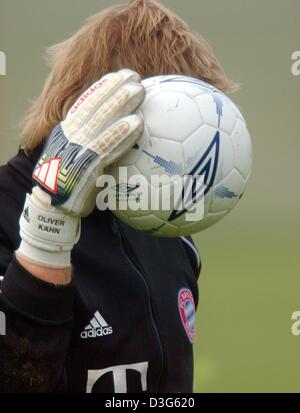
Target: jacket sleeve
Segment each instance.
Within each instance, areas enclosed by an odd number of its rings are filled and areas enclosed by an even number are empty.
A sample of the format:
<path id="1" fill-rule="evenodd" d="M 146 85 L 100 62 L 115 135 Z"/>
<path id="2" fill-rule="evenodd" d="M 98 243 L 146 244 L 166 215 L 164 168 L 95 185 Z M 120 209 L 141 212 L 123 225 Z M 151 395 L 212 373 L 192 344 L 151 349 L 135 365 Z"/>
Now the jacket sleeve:
<path id="1" fill-rule="evenodd" d="M 18 174 L 18 168 L 23 172 L 30 169 L 25 158 L 20 160 L 19 155 L 7 165 L 0 168 L 0 332 L 0 392 L 62 392 L 67 390 L 67 379 L 65 371 L 65 360 L 69 345 L 72 327 L 72 313 L 74 293 L 72 284 L 58 287 L 40 280 L 28 272 L 19 264 L 14 255 L 20 241 L 18 224 L 26 192 L 30 191 L 31 179 L 26 186 Z"/>
<path id="2" fill-rule="evenodd" d="M 189 259 L 191 265 L 197 279 L 198 279 L 201 271 L 202 265 L 201 258 L 199 252 L 194 243 L 191 237 L 180 237 L 182 243 Z"/>

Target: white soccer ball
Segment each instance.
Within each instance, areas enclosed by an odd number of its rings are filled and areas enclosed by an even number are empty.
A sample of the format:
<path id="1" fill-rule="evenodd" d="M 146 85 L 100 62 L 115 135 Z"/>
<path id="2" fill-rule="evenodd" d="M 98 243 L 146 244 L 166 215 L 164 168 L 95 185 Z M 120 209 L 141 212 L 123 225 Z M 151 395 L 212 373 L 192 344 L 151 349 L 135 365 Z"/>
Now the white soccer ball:
<path id="1" fill-rule="evenodd" d="M 252 159 L 252 148 L 251 141 L 244 118 L 234 103 L 224 94 L 212 86 L 200 80 L 184 76 L 169 75 L 150 78 L 143 81 L 146 91 L 146 98 L 140 109 L 144 117 L 145 131 L 138 144 L 109 171 L 118 184 L 109 186 L 109 194 L 117 200 L 115 215 L 130 226 L 157 236 L 174 237 L 196 233 L 214 224 L 226 215 L 237 203 L 243 194 L 251 171 Z M 193 176 L 192 181 L 201 178 L 204 186 L 193 184 L 184 184 L 184 176 Z M 202 215 L 195 220 L 191 214 L 202 204 Z M 155 179 L 163 175 L 170 181 Z"/>

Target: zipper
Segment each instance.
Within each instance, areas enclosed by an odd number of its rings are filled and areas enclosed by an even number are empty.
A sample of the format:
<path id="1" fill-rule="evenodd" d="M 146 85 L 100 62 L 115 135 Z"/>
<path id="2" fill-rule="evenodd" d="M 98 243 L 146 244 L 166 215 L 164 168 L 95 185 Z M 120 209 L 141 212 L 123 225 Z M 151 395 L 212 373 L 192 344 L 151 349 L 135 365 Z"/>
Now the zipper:
<path id="1" fill-rule="evenodd" d="M 124 245 L 124 240 L 125 236 L 124 236 L 122 228 L 118 224 L 117 220 L 113 219 L 116 226 L 117 225 L 119 237 L 121 242 L 121 247 L 126 258 L 129 263 L 142 280 L 148 297 L 148 302 L 150 313 L 151 321 L 153 328 L 157 341 L 159 349 L 161 361 L 161 367 L 159 377 L 159 381 L 158 392 L 161 387 L 164 370 L 165 363 L 164 356 L 162 341 L 159 331 L 156 320 L 155 319 L 151 293 L 147 283 L 144 276 L 133 260 L 131 258 L 127 252 L 126 248 Z"/>

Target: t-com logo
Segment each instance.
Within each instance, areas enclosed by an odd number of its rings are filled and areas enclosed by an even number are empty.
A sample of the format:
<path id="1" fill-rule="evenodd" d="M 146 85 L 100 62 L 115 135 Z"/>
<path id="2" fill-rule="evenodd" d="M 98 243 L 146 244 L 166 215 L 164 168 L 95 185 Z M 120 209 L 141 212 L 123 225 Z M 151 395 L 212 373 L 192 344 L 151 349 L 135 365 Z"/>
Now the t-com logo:
<path id="1" fill-rule="evenodd" d="M 0 76 L 5 76 L 6 74 L 6 56 L 4 52 L 2 51 L 0 51 Z"/>
<path id="2" fill-rule="evenodd" d="M 0 312 L 0 336 L 2 336 L 6 335 L 6 317 L 4 313 L 2 312 Z"/>
<path id="3" fill-rule="evenodd" d="M 132 364 L 115 366 L 97 370 L 89 370 L 88 374 L 87 393 L 99 392 L 97 391 L 106 392 L 122 393 L 133 392 L 137 392 L 136 386 L 138 386 L 139 390 L 144 392 L 147 391 L 147 382 L 148 362 L 141 362 Z M 136 375 L 139 377 L 137 381 Z"/>

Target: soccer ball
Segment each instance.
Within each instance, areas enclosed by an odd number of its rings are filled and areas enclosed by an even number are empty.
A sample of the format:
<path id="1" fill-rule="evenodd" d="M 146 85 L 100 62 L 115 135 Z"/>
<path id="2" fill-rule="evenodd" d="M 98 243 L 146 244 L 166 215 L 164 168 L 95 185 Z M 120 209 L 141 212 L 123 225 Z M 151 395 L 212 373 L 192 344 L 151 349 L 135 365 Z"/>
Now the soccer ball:
<path id="1" fill-rule="evenodd" d="M 224 94 L 212 86 L 200 80 L 184 76 L 169 75 L 150 78 L 143 81 L 146 91 L 145 101 L 139 110 L 144 117 L 145 127 L 143 136 L 130 152 L 109 170 L 109 174 L 113 176 L 116 183 L 109 186 L 108 192 L 116 201 L 115 215 L 130 226 L 157 236 L 173 237 L 190 235 L 213 225 L 226 215 L 237 203 L 242 196 L 251 171 L 252 159 L 252 148 L 251 141 L 244 118 L 234 103 Z M 192 220 L 192 214 L 198 205 L 201 216 Z M 162 176 L 169 179 L 158 180 Z M 186 184 L 186 176 L 191 178 Z M 129 206 L 135 202 L 135 207 Z M 138 208 L 138 203 L 144 207 Z"/>

